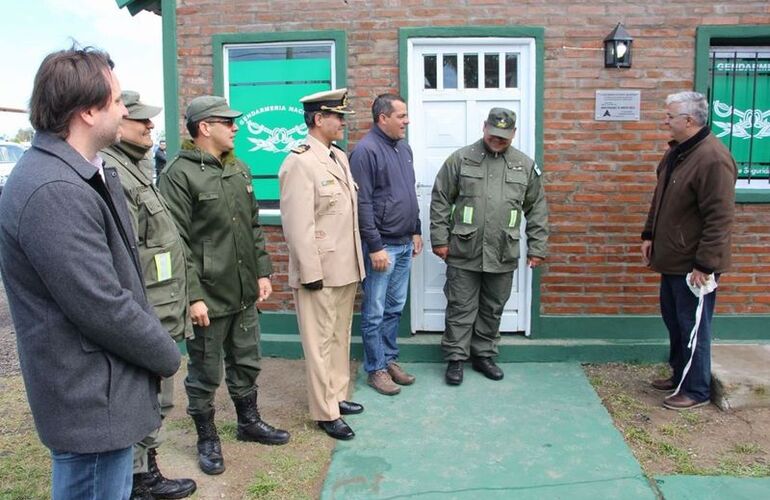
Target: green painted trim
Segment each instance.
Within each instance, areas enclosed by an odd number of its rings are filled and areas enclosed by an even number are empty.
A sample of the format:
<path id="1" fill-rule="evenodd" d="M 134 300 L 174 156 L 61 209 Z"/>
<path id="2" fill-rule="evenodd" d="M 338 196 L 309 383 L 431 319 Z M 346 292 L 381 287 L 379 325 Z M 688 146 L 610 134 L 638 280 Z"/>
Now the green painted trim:
<path id="1" fill-rule="evenodd" d="M 280 312 L 261 312 L 260 317 L 260 324 L 261 332 L 267 334 L 278 335 L 295 336 L 298 338 L 299 332 L 296 315 L 293 311 L 284 311 Z M 353 317 L 352 327 L 352 336 L 356 337 L 360 336 L 360 314 L 356 313 Z"/>
<path id="2" fill-rule="evenodd" d="M 541 291 L 541 268 L 537 267 L 532 272 L 532 285 L 531 296 L 530 319 L 530 336 L 534 336 L 536 338 L 540 337 L 543 330 L 542 315 L 540 311 Z"/>
<path id="3" fill-rule="evenodd" d="M 655 316 L 610 316 L 602 317 L 542 316 L 544 333 L 559 331 L 562 335 L 536 338 L 504 334 L 498 346 L 500 362 L 556 362 L 567 361 L 590 362 L 632 362 L 643 363 L 664 362 L 668 355 L 668 337 L 661 319 Z M 298 359 L 303 357 L 295 314 L 286 312 L 275 313 L 267 312 L 260 315 L 262 355 Z M 770 333 L 764 328 L 770 316 L 755 315 L 751 316 L 717 316 L 714 321 L 715 337 L 712 343 L 770 343 Z M 425 333 L 399 339 L 400 360 L 407 362 L 443 362 L 443 353 L 440 346 L 441 333 Z M 351 358 L 362 360 L 362 347 L 359 326 L 359 315 L 354 315 L 351 344 Z"/>
<path id="4" fill-rule="evenodd" d="M 345 31 L 337 30 L 281 32 L 267 33 L 244 33 L 216 34 L 212 36 L 213 81 L 215 95 L 224 95 L 224 61 L 223 48 L 225 44 L 240 44 L 274 42 L 321 41 L 333 41 L 335 45 L 335 84 L 337 88 L 347 87 L 347 35 Z M 340 141 L 343 148 L 347 148 L 347 129 L 344 141 Z"/>
<path id="5" fill-rule="evenodd" d="M 616 340 L 536 340 L 514 336 L 504 336 L 499 346 L 498 362 L 570 362 L 593 363 L 621 362 L 636 363 L 661 363 L 667 360 L 669 352 L 668 339 L 620 341 Z M 441 336 L 437 334 L 426 334 L 403 340 L 399 342 L 400 351 L 399 360 L 403 362 L 421 362 L 444 363 L 443 354 L 440 346 Z M 263 334 L 261 338 L 262 356 L 296 359 L 304 358 L 299 336 Z M 351 359 L 362 361 L 363 351 L 360 337 L 352 337 L 351 342 Z M 767 342 L 724 340 L 715 339 L 712 345 L 729 344 L 767 344 Z"/>
<path id="6" fill-rule="evenodd" d="M 298 326 L 295 312 L 262 312 L 259 316 L 260 324 L 260 329 L 263 334 L 288 335 L 294 335 L 298 336 Z"/>
<path id="7" fill-rule="evenodd" d="M 660 316 L 565 316 L 545 315 L 541 317 L 542 330 L 537 339 L 652 339 L 667 338 L 667 332 Z M 733 340 L 770 340 L 770 332 L 767 328 L 770 315 L 716 315 L 713 320 L 714 339 Z"/>
<path id="8" fill-rule="evenodd" d="M 179 96 L 179 70 L 177 60 L 178 49 L 177 42 L 177 31 L 176 0 L 161 0 L 162 18 L 163 71 L 164 79 L 165 136 L 167 145 L 168 157 L 173 158 L 179 150 L 180 144 L 180 138 L 179 125 L 180 121 Z"/>
<path id="9" fill-rule="evenodd" d="M 770 189 L 744 189 L 738 188 L 736 191 L 736 203 L 751 204 L 765 204 L 770 203 Z"/>
<path id="10" fill-rule="evenodd" d="M 260 213 L 259 219 L 259 223 L 264 226 L 282 226 L 281 215 L 265 215 Z M 262 209 L 259 210 L 262 212 Z"/>
<path id="11" fill-rule="evenodd" d="M 568 340 L 598 340 L 636 343 L 642 341 L 658 340 L 667 338 L 665 327 L 660 316 L 634 316 L 628 315 L 600 316 L 541 315 L 538 335 L 530 337 L 533 341 Z M 747 340 L 770 341 L 770 331 L 766 327 L 770 319 L 770 315 L 715 315 L 713 322 L 714 339 L 731 340 Z M 279 335 L 298 335 L 298 330 L 295 313 L 291 312 L 264 312 L 259 316 L 263 333 Z M 353 337 L 360 337 L 360 314 L 355 314 L 353 320 Z M 422 333 L 408 336 L 416 342 L 434 335 L 430 333 Z M 503 339 L 510 337 L 504 334 Z"/>
<path id="12" fill-rule="evenodd" d="M 770 43 L 770 25 L 703 25 L 696 28 L 695 75 L 695 80 L 694 84 L 695 90 L 702 93 L 706 91 L 708 82 L 708 67 L 709 51 L 713 41 L 719 40 L 740 45 L 757 44 L 765 44 Z"/>
<path id="13" fill-rule="evenodd" d="M 695 73 L 694 90 L 706 94 L 708 87 L 708 73 L 709 51 L 712 45 L 731 44 L 739 45 L 770 44 L 770 25 L 703 25 L 696 28 Z M 770 189 L 751 190 L 737 188 L 736 193 L 736 203 L 755 204 L 763 204 L 770 203 Z"/>
<path id="14" fill-rule="evenodd" d="M 400 28 L 398 33 L 399 47 L 398 51 L 399 57 L 398 63 L 399 71 L 399 90 L 402 97 L 408 101 L 408 43 L 410 38 L 478 38 L 489 37 L 512 38 L 533 38 L 535 42 L 536 80 L 535 85 L 536 98 L 535 119 L 535 160 L 539 165 L 544 166 L 543 114 L 544 108 L 544 64 L 545 60 L 544 41 L 545 29 L 541 27 L 527 26 L 470 26 L 466 27 L 448 27 Z M 532 297 L 530 315 L 530 331 L 534 336 L 541 331 L 540 310 L 540 272 L 537 268 L 533 273 L 532 282 Z M 409 323 L 404 321 L 410 319 L 410 312 L 407 308 L 401 322 L 400 337 L 409 335 Z M 407 335 L 403 332 L 406 323 Z"/>
<path id="15" fill-rule="evenodd" d="M 260 321 L 261 331 L 266 334 L 277 335 L 294 336 L 298 337 L 299 333 L 296 316 L 295 312 L 263 312 L 260 316 Z M 399 327 L 399 337 L 404 338 L 411 338 L 413 336 L 410 330 L 410 325 L 408 313 L 409 309 L 409 298 L 406 303 Z M 360 338 L 360 313 L 354 313 L 351 330 L 353 338 Z"/>

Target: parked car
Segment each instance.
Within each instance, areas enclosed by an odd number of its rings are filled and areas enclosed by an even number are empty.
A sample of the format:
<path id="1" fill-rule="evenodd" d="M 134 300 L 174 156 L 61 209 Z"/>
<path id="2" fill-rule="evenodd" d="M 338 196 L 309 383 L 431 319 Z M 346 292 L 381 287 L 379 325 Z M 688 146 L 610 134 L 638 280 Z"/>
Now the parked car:
<path id="1" fill-rule="evenodd" d="M 25 150 L 21 145 L 14 143 L 0 141 L 0 194 L 7 179 L 16 163 L 21 157 Z"/>

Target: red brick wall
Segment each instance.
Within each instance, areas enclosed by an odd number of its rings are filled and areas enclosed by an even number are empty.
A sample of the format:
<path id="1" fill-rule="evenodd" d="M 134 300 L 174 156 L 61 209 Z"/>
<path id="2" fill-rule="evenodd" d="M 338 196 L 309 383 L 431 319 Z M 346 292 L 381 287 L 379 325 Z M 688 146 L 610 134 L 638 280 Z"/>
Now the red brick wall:
<path id="1" fill-rule="evenodd" d="M 322 0 L 290 2 L 269 0 L 179 0 L 177 12 L 179 41 L 180 105 L 182 111 L 193 96 L 212 92 L 211 36 L 220 33 L 253 33 L 314 30 L 345 30 L 348 42 L 348 83 L 357 115 L 349 122 L 351 146 L 368 130 L 371 99 L 381 92 L 399 90 L 398 27 L 529 25 L 545 27 L 544 167 L 552 230 L 550 256 L 542 274 L 542 314 L 657 314 L 657 276 L 640 265 L 639 237 L 655 181 L 654 170 L 668 137 L 661 125 L 665 95 L 693 87 L 695 30 L 698 25 L 770 24 L 770 4 L 766 1 L 652 1 L 597 0 L 589 4 L 562 0 L 541 1 L 477 0 L 450 3 L 443 0 Z M 770 205 L 738 205 L 737 212 L 733 270 L 720 282 L 719 313 L 770 313 Z M 641 89 L 641 118 L 640 122 L 597 122 L 593 120 L 595 89 Z M 634 38 L 632 70 L 604 69 L 601 42 L 619 20 Z M 275 285 L 275 298 L 266 308 L 292 309 L 291 295 L 285 281 L 286 257 L 279 227 L 267 229 L 279 279 Z"/>

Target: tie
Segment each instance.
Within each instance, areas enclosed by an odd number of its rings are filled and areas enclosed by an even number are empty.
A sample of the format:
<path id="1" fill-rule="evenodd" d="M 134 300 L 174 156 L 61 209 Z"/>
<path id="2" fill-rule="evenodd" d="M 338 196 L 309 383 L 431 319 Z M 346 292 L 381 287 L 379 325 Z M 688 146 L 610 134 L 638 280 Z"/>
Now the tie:
<path id="1" fill-rule="evenodd" d="M 329 155 L 333 162 L 337 163 L 335 153 L 334 155 L 334 151 L 330 150 L 330 151 Z"/>

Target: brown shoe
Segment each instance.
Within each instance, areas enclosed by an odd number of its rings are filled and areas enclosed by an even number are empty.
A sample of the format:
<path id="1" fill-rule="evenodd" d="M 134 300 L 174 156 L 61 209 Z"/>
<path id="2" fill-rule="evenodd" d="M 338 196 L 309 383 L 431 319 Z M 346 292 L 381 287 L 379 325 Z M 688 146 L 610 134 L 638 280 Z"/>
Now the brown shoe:
<path id="1" fill-rule="evenodd" d="M 410 385 L 414 383 L 417 377 L 407 373 L 399 364 L 395 362 L 390 362 L 392 363 L 388 364 L 387 371 L 391 378 L 396 384 L 403 385 Z"/>
<path id="2" fill-rule="evenodd" d="M 675 410 L 679 410 L 692 409 L 708 405 L 710 401 L 708 400 L 699 402 L 683 394 L 678 394 L 676 395 L 667 397 L 663 402 L 663 406 L 668 409 Z"/>
<path id="3" fill-rule="evenodd" d="M 677 386 L 676 382 L 673 379 L 673 377 L 670 377 L 666 379 L 657 379 L 653 380 L 650 384 L 652 388 L 658 391 L 665 392 L 669 392 L 674 390 Z"/>
<path id="4" fill-rule="evenodd" d="M 395 395 L 400 392 L 400 388 L 395 384 L 386 370 L 378 370 L 369 374 L 367 383 L 379 393 L 385 395 Z"/>

